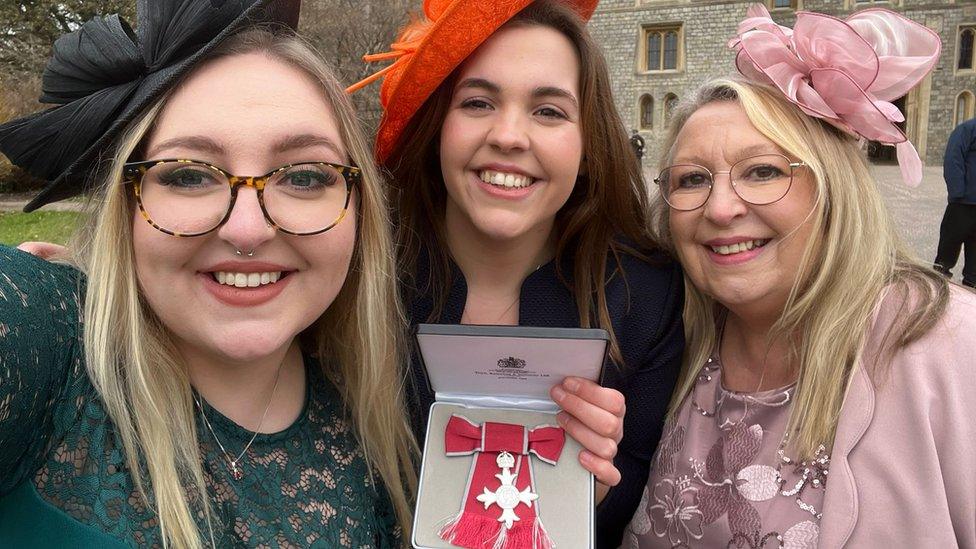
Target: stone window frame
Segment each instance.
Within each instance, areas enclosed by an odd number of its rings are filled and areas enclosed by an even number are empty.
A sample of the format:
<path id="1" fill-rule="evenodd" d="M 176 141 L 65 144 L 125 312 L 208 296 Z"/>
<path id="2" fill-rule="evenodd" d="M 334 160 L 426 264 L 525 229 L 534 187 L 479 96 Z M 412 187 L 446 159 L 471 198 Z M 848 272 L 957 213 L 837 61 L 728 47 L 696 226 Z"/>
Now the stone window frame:
<path id="1" fill-rule="evenodd" d="M 845 0 L 845 7 L 848 9 L 855 9 L 863 7 L 875 7 L 879 6 L 884 7 L 900 7 L 904 0 Z"/>
<path id="2" fill-rule="evenodd" d="M 976 73 L 976 22 L 968 22 L 957 25 L 955 36 L 955 51 L 952 60 L 952 65 L 955 74 L 972 74 Z M 961 59 L 961 50 L 962 34 L 967 31 L 972 31 L 974 34 L 974 45 L 970 54 L 970 68 L 960 69 L 959 66 Z"/>
<path id="3" fill-rule="evenodd" d="M 646 25 L 641 26 L 639 34 L 637 73 L 642 74 L 672 74 L 684 72 L 685 66 L 685 44 L 684 23 L 680 21 Z M 648 69 L 648 36 L 653 33 L 662 33 L 661 50 L 661 62 L 663 66 L 663 58 L 665 49 L 663 36 L 670 31 L 677 32 L 677 47 L 675 68 L 671 69 L 658 68 L 654 69 Z"/>
<path id="4" fill-rule="evenodd" d="M 771 11 L 794 11 L 803 9 L 803 0 L 785 0 L 790 4 L 787 6 L 777 6 L 777 2 L 781 2 L 784 0 L 766 0 L 766 6 Z"/>
<path id="5" fill-rule="evenodd" d="M 645 93 L 640 96 L 638 103 L 638 125 L 639 131 L 652 131 L 654 128 L 654 110 L 655 102 L 653 96 L 649 93 Z"/>
<path id="6" fill-rule="evenodd" d="M 953 103 L 953 128 L 963 122 L 976 117 L 976 96 L 971 90 L 965 90 L 957 94 Z M 960 100 L 965 101 L 964 112 L 960 118 L 959 104 Z"/>

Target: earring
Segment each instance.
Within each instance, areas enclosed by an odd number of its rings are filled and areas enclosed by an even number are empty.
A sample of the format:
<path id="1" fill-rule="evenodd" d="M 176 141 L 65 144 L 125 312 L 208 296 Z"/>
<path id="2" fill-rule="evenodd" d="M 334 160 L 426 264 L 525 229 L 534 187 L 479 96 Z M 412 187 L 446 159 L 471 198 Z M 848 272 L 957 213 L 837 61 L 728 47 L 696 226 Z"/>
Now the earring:
<path id="1" fill-rule="evenodd" d="M 239 249 L 235 249 L 235 254 L 238 256 L 242 256 L 253 257 L 254 253 L 254 249 L 247 252 L 243 252 Z"/>

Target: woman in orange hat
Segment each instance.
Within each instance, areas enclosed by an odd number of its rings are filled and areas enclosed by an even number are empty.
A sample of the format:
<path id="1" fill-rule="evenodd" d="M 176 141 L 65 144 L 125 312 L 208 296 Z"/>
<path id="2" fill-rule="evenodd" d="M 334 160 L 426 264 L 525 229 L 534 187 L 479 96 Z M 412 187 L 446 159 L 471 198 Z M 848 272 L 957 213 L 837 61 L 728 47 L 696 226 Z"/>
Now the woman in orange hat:
<path id="1" fill-rule="evenodd" d="M 396 199 L 401 270 L 408 278 L 405 295 L 412 322 L 487 324 L 605 328 L 613 340 L 604 386 L 570 377 L 550 393 L 563 410 L 558 422 L 587 449 L 578 458 L 599 481 L 597 517 L 598 545 L 615 547 L 640 498 L 678 370 L 684 342 L 682 324 L 682 273 L 647 234 L 646 188 L 613 103 L 606 63 L 583 23 L 595 10 L 596 0 L 554 0 L 487 2 L 464 0 L 426 0 L 426 19 L 408 25 L 391 53 L 367 56 L 367 60 L 397 58 L 392 65 L 353 89 L 385 75 L 381 95 L 385 113 L 377 136 L 377 158 L 391 172 Z M 422 438 L 432 397 L 418 359 L 413 359 L 415 431 Z"/>

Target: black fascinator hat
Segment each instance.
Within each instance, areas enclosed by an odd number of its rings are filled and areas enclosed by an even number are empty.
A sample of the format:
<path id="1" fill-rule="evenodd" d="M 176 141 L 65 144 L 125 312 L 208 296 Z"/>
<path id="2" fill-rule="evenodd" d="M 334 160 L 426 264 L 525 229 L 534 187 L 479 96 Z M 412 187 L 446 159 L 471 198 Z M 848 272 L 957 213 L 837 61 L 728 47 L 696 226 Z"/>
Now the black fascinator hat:
<path id="1" fill-rule="evenodd" d="M 137 0 L 137 31 L 118 15 L 94 18 L 75 31 L 60 37 L 53 46 L 53 55 L 43 73 L 41 103 L 58 105 L 50 109 L 0 125 L 0 150 L 12 163 L 49 183 L 24 209 L 29 212 L 49 203 L 82 193 L 103 154 L 129 123 L 173 86 L 191 68 L 230 35 L 252 26 L 280 26 L 296 29 L 299 17 L 300 0 Z M 246 84 L 229 82 L 229 86 Z"/>

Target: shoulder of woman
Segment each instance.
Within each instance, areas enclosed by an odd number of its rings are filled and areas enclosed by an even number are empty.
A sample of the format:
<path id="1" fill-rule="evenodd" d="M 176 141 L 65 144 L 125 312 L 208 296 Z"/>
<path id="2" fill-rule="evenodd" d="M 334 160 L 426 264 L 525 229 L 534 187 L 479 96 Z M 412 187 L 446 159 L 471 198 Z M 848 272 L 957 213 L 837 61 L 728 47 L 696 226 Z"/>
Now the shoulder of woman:
<path id="1" fill-rule="evenodd" d="M 623 351 L 628 355 L 643 357 L 665 339 L 673 339 L 674 333 L 681 332 L 681 319 L 684 295 L 683 276 L 679 263 L 662 251 L 652 251 L 633 253 L 622 252 L 618 254 L 619 260 L 610 259 L 608 266 L 608 278 L 606 288 L 607 307 Z M 676 345 L 684 345 L 682 340 L 675 340 Z"/>
<path id="2" fill-rule="evenodd" d="M 957 286 L 951 285 L 946 310 L 926 332 L 907 345 L 891 352 L 886 352 L 885 345 L 892 344 L 887 333 L 893 327 L 897 328 L 903 312 L 904 297 L 888 294 L 879 305 L 879 312 L 869 333 L 864 362 L 871 369 L 871 360 L 877 360 L 872 375 L 881 395 L 896 397 L 900 394 L 909 399 L 916 399 L 927 394 L 937 399 L 949 400 L 953 395 L 960 398 L 959 405 L 964 404 L 976 414 L 976 294 Z"/>
<path id="3" fill-rule="evenodd" d="M 681 278 L 681 267 L 677 260 L 662 249 L 647 249 L 634 246 L 626 241 L 621 241 L 616 248 L 616 254 L 612 253 L 608 255 L 607 276 L 607 284 L 611 287 L 615 284 L 621 285 L 625 282 L 630 284 L 647 285 L 671 285 L 675 277 Z"/>
<path id="4" fill-rule="evenodd" d="M 665 252 L 658 250 L 643 250 L 624 247 L 615 254 L 610 254 L 607 265 L 606 293 L 611 315 L 615 313 L 614 308 L 625 307 L 622 311 L 633 312 L 634 308 L 641 309 L 647 308 L 655 311 L 672 306 L 676 296 L 683 294 L 683 274 L 679 263 Z M 679 297 L 677 304 L 682 303 Z"/>
<path id="5" fill-rule="evenodd" d="M 67 264 L 50 262 L 39 258 L 15 248 L 0 246 L 0 297 L 26 309 L 37 308 L 47 301 L 61 303 L 57 308 L 65 311 L 70 307 L 75 307 L 79 299 L 79 293 L 84 280 L 82 273 L 76 268 Z"/>

